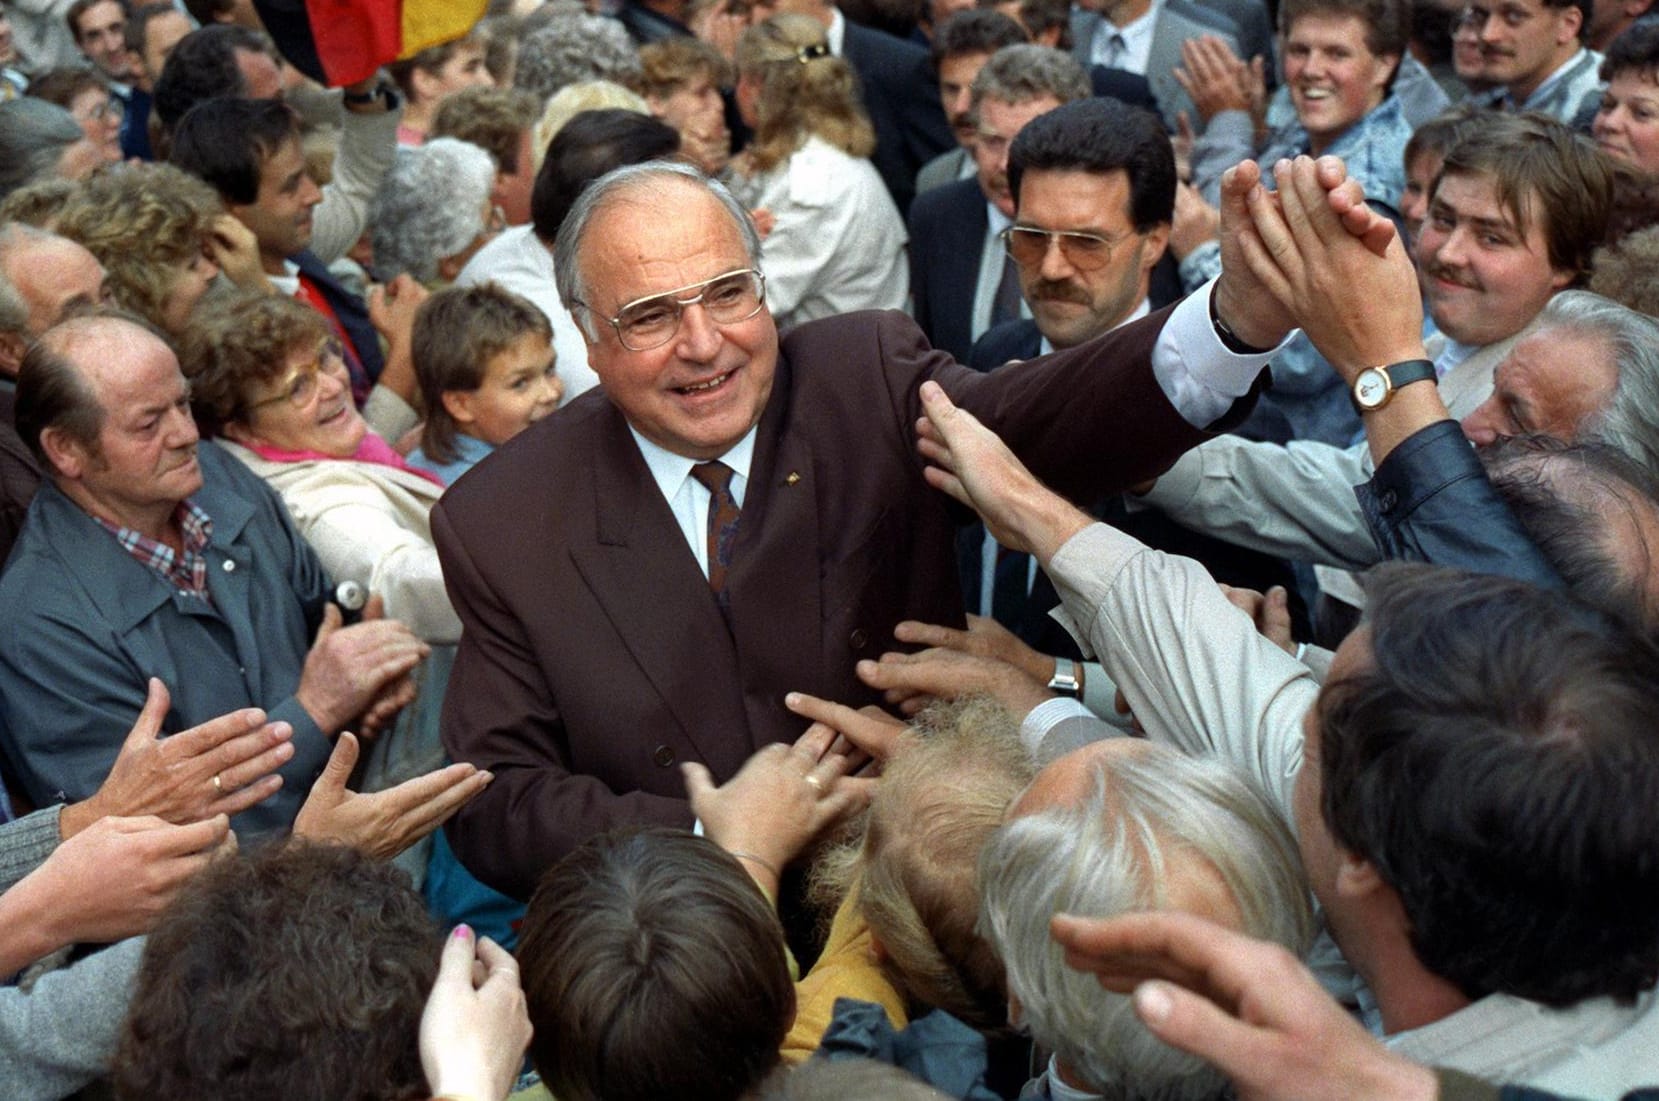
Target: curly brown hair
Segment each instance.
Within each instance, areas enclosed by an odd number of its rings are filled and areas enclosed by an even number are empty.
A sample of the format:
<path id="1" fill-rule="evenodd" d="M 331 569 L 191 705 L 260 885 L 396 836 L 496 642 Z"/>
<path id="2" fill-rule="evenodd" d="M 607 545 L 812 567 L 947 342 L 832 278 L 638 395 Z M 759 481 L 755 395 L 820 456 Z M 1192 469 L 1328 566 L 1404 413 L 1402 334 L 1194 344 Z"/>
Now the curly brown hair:
<path id="1" fill-rule="evenodd" d="M 180 268 L 196 258 L 223 207 L 215 191 L 202 181 L 168 164 L 144 164 L 97 176 L 83 184 L 58 213 L 56 231 L 81 244 L 94 254 L 106 271 L 115 302 L 165 329 L 165 306 L 179 278 Z"/>
<path id="2" fill-rule="evenodd" d="M 112 1071 L 116 1095 L 124 1101 L 193 1101 L 234 1097 L 241 1101 L 286 1101 L 293 1098 L 328 1098 L 332 1101 L 399 1101 L 426 1096 L 417 1044 L 420 1016 L 436 975 L 440 946 L 438 931 L 405 873 L 345 846 L 296 843 L 271 845 L 218 860 L 181 892 L 148 941 Z"/>
<path id="3" fill-rule="evenodd" d="M 191 404 L 199 427 L 207 435 L 222 435 L 225 425 L 241 420 L 261 386 L 281 378 L 289 355 L 299 349 L 320 348 L 332 335 L 325 319 L 312 308 L 286 296 L 236 293 L 204 303 L 191 320 L 182 340 L 181 367 L 191 383 Z"/>

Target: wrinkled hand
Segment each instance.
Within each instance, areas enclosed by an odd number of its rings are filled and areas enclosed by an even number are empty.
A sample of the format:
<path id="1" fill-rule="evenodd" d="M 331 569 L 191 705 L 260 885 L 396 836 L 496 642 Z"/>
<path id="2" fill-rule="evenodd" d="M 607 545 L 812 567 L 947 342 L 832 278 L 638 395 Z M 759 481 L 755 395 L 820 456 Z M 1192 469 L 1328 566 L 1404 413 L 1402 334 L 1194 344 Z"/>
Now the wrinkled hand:
<path id="1" fill-rule="evenodd" d="M 1219 208 L 1207 202 L 1198 190 L 1189 183 L 1181 182 L 1177 187 L 1174 215 L 1169 241 L 1169 247 L 1179 261 L 1207 242 L 1218 238 L 1220 231 L 1221 221 Z"/>
<path id="2" fill-rule="evenodd" d="M 904 723 L 876 707 L 868 706 L 857 709 L 804 693 L 792 692 L 785 695 L 785 707 L 794 713 L 833 730 L 852 747 L 874 761 L 878 767 L 890 759 L 907 727 Z"/>
<path id="3" fill-rule="evenodd" d="M 93 797 L 65 809 L 60 818 L 60 831 L 66 840 L 101 817 L 152 816 L 177 825 L 241 813 L 272 795 L 282 786 L 282 778 L 273 773 L 293 756 L 292 731 L 287 723 L 268 723 L 264 712 L 253 708 L 233 712 L 164 739 L 159 733 L 170 706 L 170 694 L 160 679 L 150 678 L 146 703 L 122 746 L 108 776 Z"/>
<path id="4" fill-rule="evenodd" d="M 1034 707 L 1052 697 L 1044 681 L 1037 681 L 1015 666 L 994 658 L 977 656 L 950 649 L 934 648 L 912 654 L 886 653 L 879 661 L 863 660 L 856 665 L 856 673 L 865 684 L 884 692 L 884 698 L 907 715 L 914 715 L 933 702 L 971 695 L 992 696 L 1017 719 L 1022 718 Z"/>
<path id="5" fill-rule="evenodd" d="M 1257 236 L 1244 242 L 1244 257 L 1259 284 L 1291 315 L 1324 357 L 1350 382 L 1364 367 L 1421 357 L 1422 306 L 1414 267 L 1386 218 L 1386 245 L 1380 256 L 1350 232 L 1328 198 L 1318 164 L 1305 156 L 1276 165 L 1277 203 L 1255 194 L 1249 204 Z"/>
<path id="6" fill-rule="evenodd" d="M 1052 936 L 1066 948 L 1066 963 L 1077 969 L 1095 973 L 1105 988 L 1134 995 L 1135 1011 L 1157 1039 L 1212 1063 L 1231 1078 L 1241 1101 L 1319 1101 L 1334 1097 L 1376 1098 L 1385 1101 L 1430 1101 L 1438 1095 L 1434 1074 L 1389 1052 L 1333 1001 L 1304 966 L 1284 947 L 1253 939 L 1188 913 L 1138 913 L 1110 919 L 1082 919 L 1060 914 L 1051 921 Z"/>
<path id="7" fill-rule="evenodd" d="M 293 834 L 308 840 L 348 844 L 377 859 L 391 859 L 437 828 L 489 784 L 494 776 L 467 763 L 457 763 L 419 776 L 383 791 L 365 794 L 350 791 L 346 786 L 361 751 L 356 736 L 343 732 L 294 822 Z"/>
<path id="8" fill-rule="evenodd" d="M 923 471 L 928 484 L 978 512 L 993 537 L 1006 548 L 1032 553 L 1044 563 L 1071 536 L 1091 522 L 1088 516 L 1042 485 L 996 435 L 968 412 L 957 408 L 938 384 L 929 380 L 919 390 L 925 415 L 917 422 L 918 450 L 930 465 Z"/>
<path id="9" fill-rule="evenodd" d="M 517 1077 L 532 1031 L 517 964 L 512 955 L 488 938 L 476 939 L 471 928 L 460 924 L 446 941 L 435 981 L 420 1021 L 419 1044 L 422 1066 L 433 1097 L 461 1097 L 487 1101 L 505 1098 Z"/>
<path id="10" fill-rule="evenodd" d="M 845 778 L 849 758 L 829 751 L 837 733 L 826 725 L 814 724 L 791 746 L 772 744 L 755 753 L 729 781 L 717 788 L 705 766 L 691 761 L 681 765 L 693 813 L 702 823 L 705 836 L 733 854 L 746 853 L 759 858 L 759 862 L 744 861 L 746 869 L 777 898 L 775 876 L 824 829 L 867 804 L 871 783 Z"/>
<path id="11" fill-rule="evenodd" d="M 331 603 L 325 607 L 324 618 L 304 665 L 296 697 L 325 734 L 337 733 L 376 702 L 386 687 L 412 671 L 430 650 L 402 622 L 383 618 L 383 603 L 378 594 L 370 597 L 361 623 L 344 627 L 339 609 Z"/>
<path id="12" fill-rule="evenodd" d="M 1216 114 L 1226 110 L 1250 111 L 1252 104 L 1250 84 L 1252 77 L 1258 82 L 1262 80 L 1261 58 L 1256 58 L 1253 66 L 1239 58 L 1225 41 L 1217 36 L 1207 35 L 1182 41 L 1182 65 L 1173 68 L 1173 76 L 1192 100 L 1201 120 L 1207 124 Z"/>
<path id="13" fill-rule="evenodd" d="M 1275 645 L 1294 656 L 1298 648 L 1292 636 L 1292 622 L 1289 610 L 1287 590 L 1282 586 L 1273 586 L 1264 594 L 1247 588 L 1218 584 L 1219 589 L 1229 602 L 1249 616 L 1259 633 Z"/>
<path id="14" fill-rule="evenodd" d="M 60 845 L 41 866 L 12 888 L 50 900 L 55 934 L 59 944 L 111 942 L 148 932 L 186 882 L 207 865 L 217 852 L 235 850 L 235 838 L 223 814 L 189 825 L 173 825 L 155 817 L 102 818 Z"/>
<path id="15" fill-rule="evenodd" d="M 211 224 L 204 243 L 204 251 L 230 281 L 245 292 L 270 293 L 274 291 L 264 271 L 257 238 L 253 232 L 232 214 L 219 214 Z"/>

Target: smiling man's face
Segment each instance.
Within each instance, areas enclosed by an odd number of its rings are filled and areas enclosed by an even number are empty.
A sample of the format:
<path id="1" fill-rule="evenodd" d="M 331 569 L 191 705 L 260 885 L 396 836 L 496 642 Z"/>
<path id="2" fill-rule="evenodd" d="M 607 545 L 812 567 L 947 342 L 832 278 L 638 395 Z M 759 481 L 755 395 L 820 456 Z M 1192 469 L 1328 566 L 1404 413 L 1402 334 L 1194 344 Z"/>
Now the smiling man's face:
<path id="1" fill-rule="evenodd" d="M 663 345 L 640 352 L 624 347 L 609 319 L 630 303 L 752 267 L 743 236 L 727 210 L 707 191 L 688 180 L 662 179 L 641 182 L 613 197 L 593 217 L 584 233 L 579 256 L 596 340 L 589 348 L 589 361 L 608 396 L 638 433 L 672 453 L 702 461 L 720 457 L 757 424 L 771 391 L 778 350 L 776 325 L 764 305 L 753 317 L 733 323 L 716 324 L 701 304 L 685 307 L 674 335 Z"/>

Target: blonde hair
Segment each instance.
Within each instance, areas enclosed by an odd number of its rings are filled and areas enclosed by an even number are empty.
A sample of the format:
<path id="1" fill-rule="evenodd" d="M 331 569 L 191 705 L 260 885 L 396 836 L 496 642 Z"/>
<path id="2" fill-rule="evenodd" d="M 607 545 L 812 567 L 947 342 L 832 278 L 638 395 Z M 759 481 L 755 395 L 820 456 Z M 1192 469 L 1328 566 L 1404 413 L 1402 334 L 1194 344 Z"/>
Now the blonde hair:
<path id="1" fill-rule="evenodd" d="M 128 166 L 90 179 L 66 202 L 57 216 L 56 231 L 86 247 L 104 267 L 115 302 L 165 330 L 165 305 L 179 279 L 179 268 L 200 256 L 207 235 L 223 207 L 217 192 L 201 180 L 165 163 Z"/>
<path id="2" fill-rule="evenodd" d="M 549 144 L 570 119 L 582 112 L 605 109 L 622 109 L 649 116 L 650 112 L 647 102 L 638 94 L 618 84 L 604 80 L 593 80 L 566 86 L 550 98 L 534 128 L 532 145 L 536 171 L 540 171 Z"/>
<path id="3" fill-rule="evenodd" d="M 812 135 L 854 157 L 868 157 L 875 148 L 874 131 L 860 101 L 857 79 L 847 62 L 830 54 L 823 25 L 809 16 L 780 13 L 744 31 L 737 46 L 736 61 L 740 76 L 753 76 L 761 81 L 754 138 L 749 148 L 752 162 L 757 171 L 766 171 L 785 161 Z"/>
<path id="4" fill-rule="evenodd" d="M 814 869 L 813 899 L 823 905 L 839 895 L 853 894 L 883 952 L 882 967 L 890 981 L 913 1005 L 940 1008 L 980 1029 L 998 1029 L 1007 1023 L 1002 967 L 989 943 L 977 933 L 979 853 L 1001 822 L 1008 806 L 1033 777 L 1033 766 L 1019 741 L 1016 720 L 996 702 L 981 696 L 934 707 L 919 716 L 886 767 L 861 840 L 827 853 Z"/>

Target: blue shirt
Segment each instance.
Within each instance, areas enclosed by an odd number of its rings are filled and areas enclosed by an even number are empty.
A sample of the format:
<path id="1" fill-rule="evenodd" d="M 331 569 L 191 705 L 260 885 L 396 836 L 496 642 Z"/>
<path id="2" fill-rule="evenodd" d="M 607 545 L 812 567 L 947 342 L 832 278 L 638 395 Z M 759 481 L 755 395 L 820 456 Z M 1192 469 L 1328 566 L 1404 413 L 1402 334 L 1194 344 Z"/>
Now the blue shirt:
<path id="1" fill-rule="evenodd" d="M 417 448 L 407 456 L 406 461 L 409 465 L 433 474 L 448 487 L 495 449 L 493 445 L 472 436 L 458 433 L 454 436 L 453 447 L 457 456 L 453 461 L 446 463 L 437 463 L 425 456 L 423 449 Z"/>

